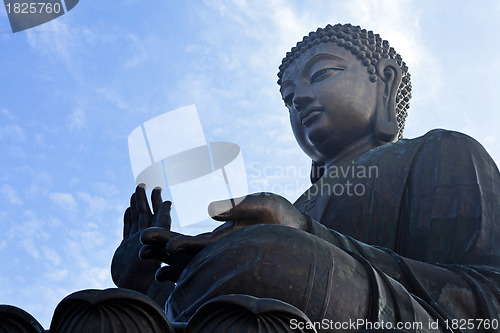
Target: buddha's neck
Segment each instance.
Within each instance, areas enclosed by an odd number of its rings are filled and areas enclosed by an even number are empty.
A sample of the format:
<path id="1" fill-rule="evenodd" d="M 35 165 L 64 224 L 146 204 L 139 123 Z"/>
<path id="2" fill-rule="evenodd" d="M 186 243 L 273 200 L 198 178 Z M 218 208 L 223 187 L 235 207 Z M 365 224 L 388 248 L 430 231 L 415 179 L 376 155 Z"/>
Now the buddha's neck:
<path id="1" fill-rule="evenodd" d="M 337 165 L 344 162 L 355 158 L 376 147 L 380 146 L 380 144 L 377 144 L 375 140 L 371 134 L 367 136 L 362 138 L 354 142 L 329 159 L 326 160 L 324 165 L 328 169 L 330 166 Z"/>

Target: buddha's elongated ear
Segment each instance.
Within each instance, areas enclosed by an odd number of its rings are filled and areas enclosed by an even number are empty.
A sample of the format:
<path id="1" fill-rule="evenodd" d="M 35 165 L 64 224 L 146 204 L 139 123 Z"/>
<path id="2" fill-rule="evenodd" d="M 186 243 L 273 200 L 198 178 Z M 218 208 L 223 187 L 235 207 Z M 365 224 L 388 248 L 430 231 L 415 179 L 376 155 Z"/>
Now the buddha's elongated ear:
<path id="1" fill-rule="evenodd" d="M 399 86 L 401 82 L 402 74 L 402 70 L 395 60 L 383 58 L 376 64 L 376 68 L 379 80 L 377 80 L 378 90 L 377 104 L 374 122 L 375 132 L 378 139 L 384 142 L 391 142 L 395 141 L 398 135 L 398 125 L 396 115 L 396 97 Z"/>

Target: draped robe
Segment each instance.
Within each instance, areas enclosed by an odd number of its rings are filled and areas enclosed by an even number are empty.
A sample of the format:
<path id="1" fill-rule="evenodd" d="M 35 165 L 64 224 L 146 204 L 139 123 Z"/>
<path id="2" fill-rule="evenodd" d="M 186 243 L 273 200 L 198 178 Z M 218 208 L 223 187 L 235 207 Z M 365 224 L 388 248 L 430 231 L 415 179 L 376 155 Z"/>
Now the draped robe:
<path id="1" fill-rule="evenodd" d="M 498 320 L 500 316 L 500 174 L 493 160 L 479 143 L 464 134 L 443 130 L 433 130 L 422 137 L 385 144 L 327 169 L 321 179 L 310 187 L 293 205 L 308 216 L 308 232 L 281 226 L 256 226 L 237 231 L 206 248 L 193 259 L 181 276 L 166 305 L 167 314 L 171 320 L 187 321 L 201 304 L 214 297 L 227 294 L 244 294 L 278 299 L 296 306 L 312 320 L 345 320 L 358 315 L 372 322 L 421 322 L 424 328 L 407 331 L 461 331 L 451 326 L 454 320 L 479 319 Z M 486 329 L 475 322 L 464 331 L 478 332 Z M 356 304 L 368 309 L 361 313 L 349 313 L 348 308 L 356 309 Z M 429 322 L 439 322 L 439 327 L 429 328 Z"/>

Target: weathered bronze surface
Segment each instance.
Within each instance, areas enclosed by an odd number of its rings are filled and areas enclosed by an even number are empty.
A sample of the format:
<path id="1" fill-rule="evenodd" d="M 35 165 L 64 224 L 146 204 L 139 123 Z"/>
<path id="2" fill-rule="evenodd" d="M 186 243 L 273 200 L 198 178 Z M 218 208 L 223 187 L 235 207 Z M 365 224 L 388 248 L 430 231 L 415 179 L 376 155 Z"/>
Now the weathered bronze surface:
<path id="1" fill-rule="evenodd" d="M 208 209 L 212 217 L 224 223 L 212 232 L 196 236 L 186 236 L 170 231 L 170 201 L 162 201 L 160 188 L 152 192 L 152 213 L 144 190 L 140 185 L 132 196 L 124 220 L 124 238 L 113 259 L 112 275 L 117 287 L 136 290 L 83 291 L 69 296 L 58 305 L 51 326 L 51 332 L 94 332 L 88 327 L 106 327 L 105 332 L 121 332 L 139 327 L 140 332 L 310 332 L 319 331 L 370 332 L 497 332 L 500 318 L 500 176 L 497 166 L 481 145 L 464 134 L 438 129 L 412 140 L 401 138 L 412 89 L 408 69 L 394 49 L 377 35 L 350 25 L 335 25 L 313 32 L 288 53 L 280 66 L 279 83 L 283 99 L 290 113 L 290 122 L 299 146 L 312 159 L 311 186 L 293 205 L 281 196 L 270 193 L 258 193 L 247 196 L 234 208 L 229 200 L 212 203 Z M 7 310 L 9 317 L 0 326 L 29 318 Z M 33 330 L 41 329 L 37 323 L 32 323 Z M 156 305 L 165 305 L 165 314 Z"/>
<path id="2" fill-rule="evenodd" d="M 106 333 L 110 332 L 137 333 L 174 333 L 174 329 L 159 306 L 147 296 L 135 291 L 115 288 L 103 290 L 82 290 L 68 296 L 59 303 L 52 318 L 50 332 L 55 333 Z"/>
<path id="3" fill-rule="evenodd" d="M 377 35 L 350 25 L 335 25 L 312 33 L 288 53 L 279 72 L 280 91 L 289 110 L 292 129 L 299 145 L 313 161 L 311 176 L 313 184 L 293 205 L 278 195 L 267 193 L 249 195 L 233 209 L 229 201 L 212 203 L 208 210 L 215 219 L 226 222 L 212 233 L 191 237 L 170 232 L 168 220 L 169 202 L 163 203 L 158 190 L 152 193 L 154 215 L 150 213 L 144 190 L 138 186 L 125 217 L 125 240 L 114 259 L 115 264 L 132 253 L 121 249 L 139 240 L 144 244 L 139 256 L 157 268 L 159 260 L 168 264 L 156 271 L 156 281 L 176 282 L 175 287 L 155 299 L 166 299 L 166 314 L 172 322 L 191 322 L 199 310 L 207 316 L 205 305 L 225 295 L 237 294 L 285 302 L 304 314 L 313 324 L 326 320 L 340 324 L 359 319 L 364 324 L 344 329 L 351 332 L 381 328 L 376 323 L 396 328 L 397 322 L 413 326 L 404 328 L 410 332 L 433 332 L 460 331 L 455 323 L 469 320 L 468 331 L 496 331 L 493 325 L 480 326 L 479 322 L 496 323 L 500 313 L 500 246 L 498 242 L 500 230 L 500 175 L 496 165 L 481 145 L 464 134 L 443 130 L 435 130 L 413 140 L 401 139 L 411 90 L 408 69 L 398 54 Z M 118 286 L 134 288 L 142 283 L 140 291 L 147 291 L 148 282 L 140 269 L 126 263 L 128 259 L 113 267 Z M 316 330 L 332 331 L 334 327 L 317 325 Z M 243 317 L 227 315 L 237 323 Z"/>
<path id="4" fill-rule="evenodd" d="M 21 309 L 14 306 L 6 305 L 0 305 L 0 333 L 41 333 L 45 332 L 43 328 L 39 322 L 29 314 L 25 311 Z"/>

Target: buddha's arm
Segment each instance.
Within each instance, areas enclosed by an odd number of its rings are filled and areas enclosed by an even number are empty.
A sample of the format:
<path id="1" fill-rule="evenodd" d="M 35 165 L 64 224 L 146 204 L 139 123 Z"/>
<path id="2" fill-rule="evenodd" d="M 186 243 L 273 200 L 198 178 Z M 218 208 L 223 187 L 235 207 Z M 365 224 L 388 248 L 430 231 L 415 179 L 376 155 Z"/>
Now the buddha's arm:
<path id="1" fill-rule="evenodd" d="M 494 266 L 500 269 L 500 229 L 497 225 L 500 221 L 500 174 L 493 160 L 482 146 L 475 140 L 461 133 L 449 131 L 438 130 L 429 133 L 413 160 L 406 185 L 405 202 L 398 223 L 398 241 L 401 245 L 396 251 L 401 255 L 421 261 L 449 264 Z"/>
<path id="2" fill-rule="evenodd" d="M 402 210 L 397 237 L 400 245 L 399 253 L 365 244 L 328 229 L 318 222 L 310 222 L 310 232 L 336 245 L 343 250 L 360 255 L 373 265 L 374 269 L 399 282 L 414 299 L 419 299 L 428 306 L 430 312 L 435 312 L 445 318 L 462 320 L 471 318 L 498 319 L 500 312 L 500 274 L 498 237 L 500 230 L 497 226 L 500 219 L 500 177 L 496 165 L 481 145 L 468 136 L 456 132 L 437 130 L 426 135 L 419 151 L 413 159 L 406 190 L 406 202 Z"/>
<path id="3" fill-rule="evenodd" d="M 471 267 L 456 265 L 443 266 L 426 263 L 402 257 L 392 251 L 368 245 L 329 229 L 317 222 L 310 219 L 308 227 L 309 232 L 335 245 L 355 257 L 361 258 L 367 261 L 375 272 L 382 276 L 388 277 L 383 284 L 393 298 L 400 298 L 394 302 L 394 306 L 400 308 L 395 312 L 409 313 L 416 311 L 415 303 L 420 303 L 432 318 L 440 317 L 450 320 L 455 319 L 462 320 L 472 318 L 493 319 L 498 317 L 500 313 L 500 300 L 498 290 L 500 283 L 500 272 L 490 267 Z"/>

